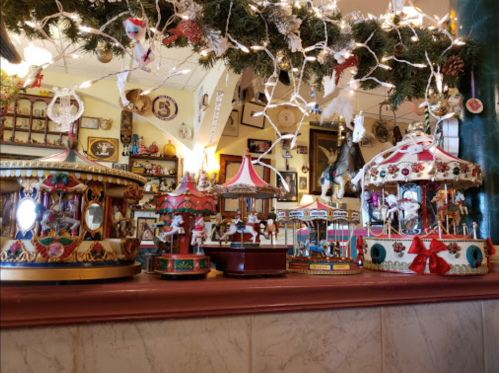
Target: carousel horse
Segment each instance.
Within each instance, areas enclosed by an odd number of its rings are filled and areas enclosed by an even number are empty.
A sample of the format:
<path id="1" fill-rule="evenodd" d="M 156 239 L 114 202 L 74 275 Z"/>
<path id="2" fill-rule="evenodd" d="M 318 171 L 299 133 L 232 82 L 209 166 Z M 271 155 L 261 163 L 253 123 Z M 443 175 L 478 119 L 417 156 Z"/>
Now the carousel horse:
<path id="1" fill-rule="evenodd" d="M 321 254 L 322 257 L 330 257 L 332 256 L 331 251 L 331 242 L 327 240 L 321 240 L 320 242 L 320 246 L 322 250 L 320 254 Z"/>
<path id="2" fill-rule="evenodd" d="M 465 202 L 465 197 L 463 193 L 459 191 L 456 193 L 455 200 L 456 204 L 459 206 L 460 214 L 463 215 L 468 215 L 468 207 L 463 205 L 464 200 Z"/>
<path id="3" fill-rule="evenodd" d="M 460 225 L 461 217 L 460 210 L 457 204 L 450 202 L 447 204 L 445 204 L 445 198 L 442 194 L 438 193 L 432 198 L 431 202 L 437 204 L 437 212 L 436 216 L 437 220 L 444 222 L 447 216 L 452 219 L 456 226 Z"/>
<path id="4" fill-rule="evenodd" d="M 353 180 L 360 169 L 362 169 L 365 163 L 358 144 L 353 142 L 351 135 L 347 133 L 346 139 L 338 150 L 338 156 L 333 164 L 325 169 L 321 175 L 320 182 L 322 191 L 321 198 L 327 202 L 331 202 L 331 200 L 326 194 L 333 185 L 339 185 L 340 187 L 335 198 L 342 199 L 345 192 L 345 187 L 348 182 L 351 182 L 353 191 L 358 190 L 358 183 L 354 183 Z"/>
<path id="5" fill-rule="evenodd" d="M 54 230 L 57 236 L 60 230 L 74 230 L 80 226 L 80 221 L 79 221 L 68 216 L 71 215 L 78 211 L 79 201 L 74 200 L 66 201 L 66 207 L 61 211 L 56 211 L 52 209 L 46 210 L 44 206 L 39 203 L 36 207 L 35 212 L 37 215 L 37 221 L 39 221 L 44 231 Z"/>
<path id="6" fill-rule="evenodd" d="M 165 229 L 161 233 L 158 239 L 161 243 L 166 243 L 166 239 L 168 236 L 172 236 L 175 234 L 185 234 L 183 227 L 181 226 L 184 222 L 183 217 L 180 215 L 175 215 L 172 220 L 171 226 L 165 227 Z"/>
<path id="7" fill-rule="evenodd" d="M 267 223 L 264 230 L 264 235 L 266 239 L 270 239 L 271 241 L 271 245 L 275 242 L 277 241 L 278 233 L 278 228 L 276 224 L 274 223 L 273 219 L 268 219 L 266 223 Z"/>
<path id="8" fill-rule="evenodd" d="M 202 215 L 199 215 L 196 219 L 194 224 L 194 228 L 192 231 L 191 245 L 196 248 L 195 249 L 195 253 L 199 254 L 203 252 L 202 251 L 201 246 L 208 236 L 204 230 L 204 219 Z"/>
<path id="9" fill-rule="evenodd" d="M 255 243 L 258 235 L 257 231 L 254 228 L 254 224 L 258 223 L 258 220 L 256 214 L 250 214 L 248 217 L 248 223 L 245 224 L 241 221 L 237 221 L 229 226 L 229 229 L 219 240 L 220 245 L 223 240 L 227 243 L 227 236 L 231 236 L 236 233 L 248 233 L 252 235 L 252 242 Z"/>
<path id="10" fill-rule="evenodd" d="M 404 221 L 409 221 L 417 219 L 420 206 L 419 203 L 406 199 L 398 200 L 396 195 L 391 194 L 386 197 L 385 201 L 388 203 L 389 208 L 387 212 L 387 218 L 394 220 L 394 212 L 400 211 L 404 211 Z"/>
<path id="11" fill-rule="evenodd" d="M 304 241 L 299 241 L 297 249 L 297 256 L 308 257 L 310 257 L 311 253 L 310 252 L 310 243 L 308 239 L 307 238 L 305 243 L 302 242 Z"/>
<path id="12" fill-rule="evenodd" d="M 224 220 L 222 216 L 219 212 L 215 217 L 215 225 L 212 230 L 210 234 L 210 238 L 213 242 L 213 237 L 215 233 L 218 233 L 220 238 L 225 232 L 226 224 L 230 223 L 233 221 L 229 218 L 225 219 Z"/>

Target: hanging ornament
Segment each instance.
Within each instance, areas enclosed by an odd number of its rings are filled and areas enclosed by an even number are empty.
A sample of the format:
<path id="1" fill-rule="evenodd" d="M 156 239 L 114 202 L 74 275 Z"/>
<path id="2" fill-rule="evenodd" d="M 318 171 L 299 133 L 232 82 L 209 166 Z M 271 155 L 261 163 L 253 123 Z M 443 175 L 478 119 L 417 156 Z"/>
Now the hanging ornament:
<path id="1" fill-rule="evenodd" d="M 178 133 L 180 138 L 186 140 L 186 139 L 190 139 L 192 135 L 192 130 L 183 123 L 182 124 L 179 129 Z"/>
<path id="2" fill-rule="evenodd" d="M 286 37 L 289 47 L 292 52 L 302 51 L 302 41 L 300 35 L 300 28 L 302 20 L 295 15 L 292 14 L 292 6 L 288 3 L 280 3 L 280 6 L 269 6 L 264 9 L 268 14 L 268 19 L 275 24 L 279 32 Z"/>
<path id="3" fill-rule="evenodd" d="M 352 122 L 353 112 L 353 107 L 351 102 L 352 100 L 351 96 L 349 92 L 345 90 L 341 90 L 338 96 L 334 99 L 331 102 L 323 111 L 321 117 L 321 123 L 325 120 L 335 115 L 344 116 L 346 124 Z"/>
<path id="4" fill-rule="evenodd" d="M 290 86 L 291 85 L 290 78 L 288 72 L 284 70 L 280 70 L 278 80 L 283 84 L 286 86 Z"/>
<path id="5" fill-rule="evenodd" d="M 135 42 L 134 50 L 137 59 L 139 59 L 141 66 L 147 66 L 151 62 L 155 61 L 155 55 L 152 51 L 151 47 L 147 49 L 140 41 L 140 40 L 144 38 L 146 33 L 148 21 L 144 21 L 137 18 L 130 18 L 122 22 L 125 29 L 127 36 Z"/>
<path id="6" fill-rule="evenodd" d="M 183 36 L 187 37 L 190 41 L 196 44 L 200 41 L 202 35 L 200 29 L 199 25 L 195 22 L 189 19 L 185 19 L 180 21 L 177 26 L 173 29 L 167 30 L 174 35 L 163 39 L 162 44 L 168 45 L 174 42 L 178 37 Z"/>
<path id="7" fill-rule="evenodd" d="M 463 73 L 464 62 L 459 56 L 455 55 L 451 56 L 443 66 L 442 71 L 445 75 L 454 76 L 458 76 L 462 71 Z"/>
<path id="8" fill-rule="evenodd" d="M 277 51 L 276 58 L 277 64 L 280 70 L 288 70 L 290 66 L 289 63 L 290 62 L 286 59 L 283 51 L 279 51 L 278 53 Z"/>
<path id="9" fill-rule="evenodd" d="M 310 93 L 309 93 L 311 98 L 315 98 L 316 91 L 316 87 L 314 86 L 312 86 L 311 89 Z"/>
<path id="10" fill-rule="evenodd" d="M 54 129 L 54 131 L 63 132 L 70 132 L 73 123 L 83 114 L 84 108 L 84 103 L 75 92 L 76 86 L 75 84 L 71 89 L 65 87 L 60 91 L 56 86 L 53 89 L 55 93 L 53 98 L 47 107 L 47 116 L 53 121 L 58 124 L 58 127 Z M 73 106 L 71 103 L 71 97 L 72 95 L 78 104 L 78 109 L 76 114 L 70 113 Z M 58 99 L 60 99 L 58 115 L 55 115 L 52 108 Z"/>
<path id="11" fill-rule="evenodd" d="M 433 114 L 437 116 L 441 117 L 445 115 L 450 112 L 450 107 L 447 101 L 443 96 L 444 95 L 438 95 L 434 98 L 430 100 L 430 109 Z"/>
<path id="12" fill-rule="evenodd" d="M 472 96 L 472 98 L 468 99 L 466 103 L 466 107 L 470 112 L 474 114 L 478 114 L 482 112 L 483 110 L 483 105 L 481 101 L 479 99 L 475 98 L 475 85 L 474 74 L 472 70 L 471 75 Z"/>
<path id="13" fill-rule="evenodd" d="M 211 131 L 209 144 L 211 144 L 213 141 L 214 136 L 217 125 L 219 115 L 221 106 L 223 100 L 224 92 L 221 88 L 217 92 L 216 100 L 215 105 L 213 117 L 213 119 Z"/>
<path id="14" fill-rule="evenodd" d="M 336 86 L 338 83 L 340 78 L 343 71 L 348 68 L 353 67 L 358 65 L 358 60 L 357 56 L 353 55 L 348 58 L 342 63 L 335 66 L 334 70 L 336 73 Z"/>
<path id="15" fill-rule="evenodd" d="M 457 88 L 449 88 L 448 95 L 449 95 L 448 100 L 448 102 L 452 109 L 456 115 L 456 116 L 460 116 L 462 108 L 463 101 L 463 97 L 462 95 Z"/>
<path id="16" fill-rule="evenodd" d="M 208 47 L 208 51 L 213 51 L 217 57 L 222 56 L 228 48 L 229 46 L 227 39 L 221 36 L 221 31 L 208 28 L 205 31 L 204 39 Z"/>
<path id="17" fill-rule="evenodd" d="M 331 77 L 327 76 L 324 76 L 323 79 L 324 94 L 323 96 L 324 98 L 328 96 L 335 91 L 336 85 L 336 71 L 333 71 L 333 73 Z"/>
<path id="18" fill-rule="evenodd" d="M 97 58 L 99 62 L 104 63 L 108 63 L 112 60 L 114 55 L 113 54 L 111 50 L 103 48 L 99 48 L 97 51 Z"/>
<path id="19" fill-rule="evenodd" d="M 129 72 L 123 72 L 118 74 L 117 75 L 117 85 L 122 105 L 125 109 L 127 109 L 131 110 L 133 107 L 133 103 L 132 103 L 126 98 L 125 85 Z"/>

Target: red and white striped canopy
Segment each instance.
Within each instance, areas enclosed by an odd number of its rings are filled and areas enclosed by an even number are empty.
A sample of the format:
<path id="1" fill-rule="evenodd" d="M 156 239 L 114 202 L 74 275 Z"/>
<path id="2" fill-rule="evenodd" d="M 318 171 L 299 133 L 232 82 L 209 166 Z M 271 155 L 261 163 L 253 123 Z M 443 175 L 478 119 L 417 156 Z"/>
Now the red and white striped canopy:
<path id="1" fill-rule="evenodd" d="M 248 148 L 245 155 L 242 159 L 242 163 L 240 168 L 236 175 L 232 179 L 225 183 L 214 187 L 214 192 L 219 196 L 227 198 L 236 198 L 244 196 L 255 198 L 274 198 L 280 193 L 280 189 L 273 186 L 262 180 L 255 170 L 252 163 Z"/>

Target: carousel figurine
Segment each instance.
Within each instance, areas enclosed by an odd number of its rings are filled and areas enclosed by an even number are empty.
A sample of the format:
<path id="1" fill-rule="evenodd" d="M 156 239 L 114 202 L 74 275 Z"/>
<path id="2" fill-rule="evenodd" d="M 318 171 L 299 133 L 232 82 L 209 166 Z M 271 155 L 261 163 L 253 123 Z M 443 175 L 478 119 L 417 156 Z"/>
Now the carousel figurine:
<path id="1" fill-rule="evenodd" d="M 174 214 L 170 224 L 157 224 L 156 227 L 163 229 L 158 238 L 153 239 L 157 250 L 153 266 L 154 271 L 164 278 L 204 278 L 210 271 L 210 258 L 204 255 L 202 244 L 205 238 L 203 215 L 210 215 L 215 213 L 215 201 L 210 192 L 203 193 L 198 191 L 188 171 L 174 192 L 161 192 L 155 195 L 157 203 L 156 211 L 160 214 L 160 220 L 164 220 L 167 215 Z M 197 215 L 194 227 L 191 231 L 190 215 Z M 193 253 L 189 252 L 189 244 L 193 245 Z M 178 241 L 178 247 L 174 249 L 174 241 Z M 166 243 L 170 238 L 170 248 Z"/>
<path id="2" fill-rule="evenodd" d="M 129 172 L 105 167 L 90 160 L 76 150 L 78 143 L 71 128 L 68 139 L 68 149 L 59 154 L 36 160 L 9 160 L 0 162 L 1 204 L 4 229 L 0 238 L 0 272 L 2 281 L 50 281 L 118 278 L 133 276 L 141 271 L 140 263 L 135 262 L 140 246 L 139 238 L 129 238 L 130 226 L 117 206 L 124 206 L 127 199 L 140 200 L 142 196 L 142 187 L 146 181 L 142 176 Z"/>
<path id="3" fill-rule="evenodd" d="M 455 157 L 437 147 L 432 137 L 424 133 L 424 123 L 414 123 L 409 126 L 406 136 L 393 148 L 384 152 L 390 155 L 375 162 L 368 162 L 358 177 L 363 176 L 363 189 L 370 191 L 362 196 L 374 195 L 379 192 L 378 207 L 375 208 L 364 203 L 363 209 L 383 211 L 374 215 L 383 220 L 382 231 L 373 232 L 371 214 L 364 214 L 367 219 L 367 237 L 357 237 L 357 246 L 364 268 L 381 271 L 424 274 L 457 275 L 487 274 L 490 270 L 489 259 L 495 251 L 490 241 L 477 238 L 476 223 L 472 222 L 461 224 L 465 210 L 462 205 L 464 189 L 480 186 L 482 182 L 481 166 Z M 459 251 L 466 255 L 454 255 Z M 468 231 L 470 225 L 473 229 Z"/>
<path id="4" fill-rule="evenodd" d="M 352 249 L 354 228 L 360 221 L 360 213 L 355 211 L 333 208 L 317 201 L 291 210 L 277 210 L 277 221 L 285 224 L 285 236 L 287 240 L 288 225 L 291 224 L 293 228 L 293 253 L 288 259 L 288 271 L 297 273 L 329 275 L 357 274 L 362 271 L 353 256 L 354 253 Z"/>
<path id="5" fill-rule="evenodd" d="M 213 191 L 216 196 L 226 198 L 235 198 L 239 200 L 240 206 L 234 222 L 230 224 L 228 230 L 219 239 L 219 245 L 206 245 L 202 248 L 216 265 L 218 269 L 223 271 L 225 276 L 238 277 L 271 276 L 278 276 L 287 273 L 286 266 L 286 258 L 287 246 L 265 245 L 260 244 L 260 223 L 256 213 L 250 211 L 250 206 L 254 206 L 254 201 L 248 204 L 247 199 L 268 199 L 277 197 L 280 193 L 280 189 L 270 185 L 261 179 L 254 169 L 248 149 L 247 149 L 240 168 L 236 175 L 227 183 L 214 186 Z M 227 243 L 228 235 L 232 238 L 230 246 L 225 246 L 222 242 Z"/>

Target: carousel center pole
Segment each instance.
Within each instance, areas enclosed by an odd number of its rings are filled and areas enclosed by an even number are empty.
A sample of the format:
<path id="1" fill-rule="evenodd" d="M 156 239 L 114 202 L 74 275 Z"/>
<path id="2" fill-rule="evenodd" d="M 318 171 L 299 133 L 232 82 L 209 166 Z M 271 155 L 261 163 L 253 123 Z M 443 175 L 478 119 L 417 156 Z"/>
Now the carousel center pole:
<path id="1" fill-rule="evenodd" d="M 188 254 L 189 252 L 189 241 L 190 219 L 190 214 L 186 213 L 181 213 L 181 214 L 183 221 L 182 227 L 184 231 L 184 232 L 179 234 L 179 244 L 180 248 L 179 250 L 180 254 Z M 173 236 L 172 239 L 173 241 Z"/>

